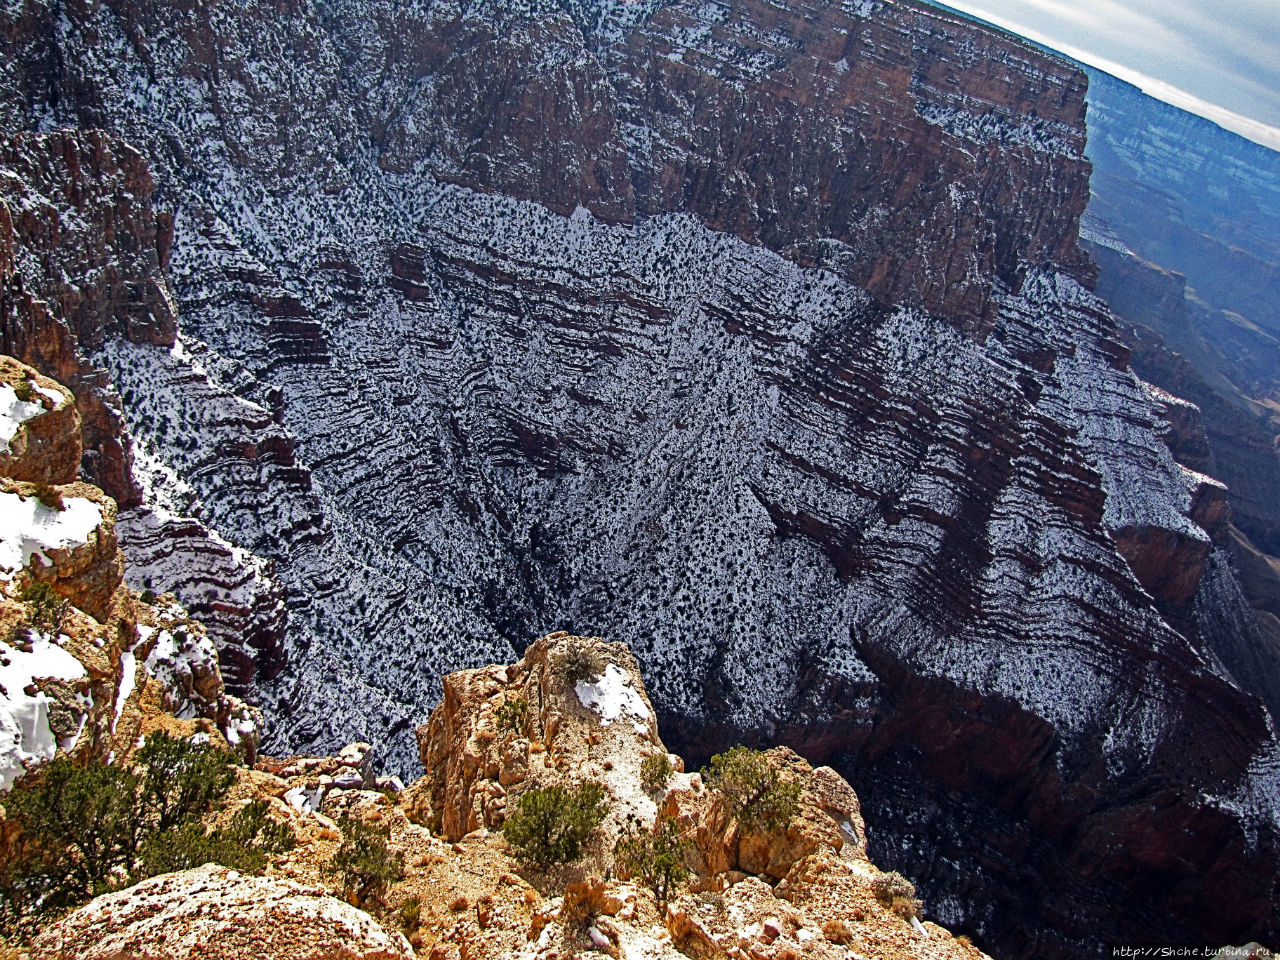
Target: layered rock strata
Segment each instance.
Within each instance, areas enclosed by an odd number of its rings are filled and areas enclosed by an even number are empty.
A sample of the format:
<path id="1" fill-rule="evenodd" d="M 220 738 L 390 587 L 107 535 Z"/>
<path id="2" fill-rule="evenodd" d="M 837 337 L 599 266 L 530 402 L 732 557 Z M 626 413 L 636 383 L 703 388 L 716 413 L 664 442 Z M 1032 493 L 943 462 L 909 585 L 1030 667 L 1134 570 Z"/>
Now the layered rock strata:
<path id="1" fill-rule="evenodd" d="M 220 536 L 275 566 L 291 606 L 288 671 L 257 688 L 284 741 L 295 745 L 375 738 L 409 768 L 409 730 L 444 668 L 507 659 L 504 650 L 553 624 L 625 639 L 646 668 L 673 741 L 704 752 L 739 739 L 787 742 L 853 776 L 885 855 L 920 881 L 935 916 L 989 935 L 1006 955 L 1073 955 L 1106 939 L 1223 939 L 1275 929 L 1277 749 L 1266 712 L 1201 641 L 1206 630 L 1231 632 L 1243 604 L 1209 545 L 1219 522 L 1216 486 L 1177 464 L 1163 443 L 1165 405 L 1137 381 L 1075 239 L 1086 194 L 1082 74 L 1027 46 L 910 3 L 489 5 L 391 9 L 354 1 L 317 10 L 293 6 L 268 19 L 236 6 L 112 3 L 66 10 L 65 26 L 37 1 L 4 14 L 6 117 L 113 127 L 144 147 L 177 214 L 171 266 L 185 337 L 171 347 L 113 337 L 96 349 L 159 476 L 180 476 Z"/>
<path id="2" fill-rule="evenodd" d="M 77 450 L 83 449 L 81 467 L 87 480 L 98 485 L 121 507 L 118 525 L 132 561 L 128 579 L 136 588 L 174 591 L 206 622 L 232 668 L 229 679 L 242 692 L 260 669 L 268 677 L 279 669 L 285 615 L 279 589 L 266 564 L 214 535 L 196 517 L 204 511 L 188 486 L 157 462 L 147 446 L 134 447 L 122 404 L 103 367 L 89 358 L 113 342 L 176 348 L 175 304 L 165 273 L 172 241 L 172 214 L 155 214 L 151 201 L 154 187 L 148 167 L 135 149 L 100 132 L 43 135 L 19 135 L 0 143 L 0 236 L 0 324 L 0 348 L 69 386 L 76 398 Z M 241 417 L 241 432 L 271 424 L 244 403 L 223 412 L 221 423 Z M 150 426 L 164 436 L 169 424 L 162 420 Z M 288 457 L 288 445 L 277 438 L 274 445 Z"/>

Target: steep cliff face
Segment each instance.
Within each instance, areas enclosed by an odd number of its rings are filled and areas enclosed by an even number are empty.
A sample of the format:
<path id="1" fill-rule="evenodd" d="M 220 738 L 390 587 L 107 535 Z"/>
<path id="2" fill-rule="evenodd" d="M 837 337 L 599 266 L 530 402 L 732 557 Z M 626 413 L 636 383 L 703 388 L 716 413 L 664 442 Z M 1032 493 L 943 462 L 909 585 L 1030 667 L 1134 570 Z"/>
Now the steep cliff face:
<path id="1" fill-rule="evenodd" d="M 1274 494 L 1280 479 L 1280 458 L 1277 454 L 1280 351 L 1275 315 L 1280 296 L 1276 281 L 1280 252 L 1275 242 L 1280 225 L 1280 154 L 1230 133 L 1201 118 L 1146 97 L 1129 85 L 1101 74 L 1090 88 L 1089 153 L 1095 164 L 1085 231 L 1086 246 L 1099 265 L 1098 289 L 1121 320 L 1125 339 L 1133 350 L 1133 367 L 1143 378 L 1188 401 L 1172 421 L 1171 446 L 1178 460 L 1226 482 L 1232 530 L 1215 539 L 1221 552 L 1214 565 L 1233 564 L 1253 614 L 1224 614 L 1237 625 L 1224 630 L 1222 605 L 1205 597 L 1197 601 L 1202 637 L 1245 687 L 1264 697 L 1274 717 L 1280 709 L 1280 629 L 1275 616 L 1280 586 L 1275 557 L 1280 550 L 1280 503 Z"/>
<path id="2" fill-rule="evenodd" d="M 737 739 L 788 742 L 848 773 L 863 796 L 879 855 L 921 880 L 935 916 L 982 933 L 1002 954 L 1068 956 L 1110 938 L 1223 938 L 1276 930 L 1278 753 L 1267 713 L 1201 645 L 1199 603 L 1228 632 L 1241 603 L 1211 547 L 1220 523 L 1220 488 L 1177 464 L 1164 443 L 1166 404 L 1137 381 L 1075 239 L 1087 191 L 1081 74 L 1020 44 L 908 3 L 414 7 L 285 5 L 266 16 L 229 4 L 108 3 L 55 17 L 35 1 L 5 19 L 8 116 L 112 127 L 145 148 L 177 223 L 170 261 L 184 335 L 171 346 L 116 335 L 88 349 L 118 388 L 154 503 L 175 491 L 217 533 L 274 567 L 291 605 L 286 672 L 256 685 L 282 743 L 389 740 L 398 763 L 413 763 L 408 733 L 445 669 L 507 659 L 504 650 L 553 625 L 625 639 L 648 671 L 657 709 L 694 758 Z M 161 529 L 139 525 L 138 541 L 168 542 Z"/>
<path id="3" fill-rule="evenodd" d="M 1083 208 L 1082 77 L 1043 69 L 1038 58 L 1018 42 L 975 32 L 923 7 L 880 3 L 797 6 L 744 2 L 735 5 L 653 4 L 643 17 L 622 7 L 583 37 L 582 13 L 544 17 L 435 15 L 422 21 L 400 12 L 382 17 L 383 36 L 421 36 L 425 52 L 410 67 L 426 82 L 360 122 L 375 133 L 381 167 L 401 173 L 425 168 L 448 182 L 538 201 L 566 216 L 581 204 L 609 223 L 678 210 L 692 212 L 709 227 L 786 253 L 796 261 L 832 266 L 884 303 L 919 306 L 972 324 L 988 318 L 993 279 L 1017 286 L 1028 265 L 1049 262 L 1084 274 L 1089 268 L 1068 237 Z M 379 45 L 354 43 L 352 16 L 335 21 L 340 54 L 366 89 L 380 90 L 407 65 Z"/>
<path id="4" fill-rule="evenodd" d="M 1127 84 L 1101 75 L 1091 87 L 1090 154 L 1096 163 L 1085 240 L 1101 268 L 1098 287 L 1127 326 L 1148 327 L 1155 335 L 1140 333 L 1135 368 L 1145 377 L 1201 406 L 1216 476 L 1228 483 L 1235 522 L 1259 547 L 1273 554 L 1280 552 L 1274 482 L 1280 463 L 1273 448 L 1280 431 L 1273 409 L 1280 398 L 1280 328 L 1275 319 L 1280 308 L 1280 244 L 1280 155 L 1176 108 L 1147 98 Z M 1173 357 L 1162 357 L 1156 346 L 1180 355 L 1183 369 Z"/>
<path id="5" fill-rule="evenodd" d="M 150 202 L 154 188 L 147 165 L 136 150 L 105 134 L 68 132 L 47 135 L 19 134 L 0 143 L 0 249 L 12 252 L 0 257 L 0 348 L 67 384 L 74 393 L 78 420 L 75 454 L 87 480 L 100 485 L 123 510 L 116 525 L 130 549 L 130 581 L 139 588 L 174 590 L 206 619 L 233 669 L 232 678 L 242 691 L 259 668 L 269 675 L 280 667 L 284 610 L 278 591 L 264 565 L 212 534 L 194 516 L 203 510 L 182 482 L 158 462 L 148 447 L 134 449 L 121 399 L 102 366 L 89 359 L 112 343 L 174 349 L 176 335 L 175 304 L 165 274 L 172 238 L 172 215 L 155 213 Z M 236 423 L 238 436 L 248 437 L 258 424 L 228 403 L 221 422 Z M 163 438 L 172 409 L 148 426 Z"/>
<path id="6" fill-rule="evenodd" d="M 124 757 L 133 751 L 140 736 L 167 723 L 181 725 L 172 715 L 231 744 L 252 760 L 262 720 L 256 711 L 226 693 L 213 645 L 171 597 L 150 603 L 133 595 L 123 584 L 124 561 L 116 539 L 117 504 L 98 487 L 76 480 L 81 461 L 81 423 L 71 391 L 8 356 L 0 358 L 0 516 L 0 776 L 0 790 L 8 790 L 15 782 L 62 750 L 76 759 Z M 0 860 L 8 855 L 11 838 L 0 822 Z"/>

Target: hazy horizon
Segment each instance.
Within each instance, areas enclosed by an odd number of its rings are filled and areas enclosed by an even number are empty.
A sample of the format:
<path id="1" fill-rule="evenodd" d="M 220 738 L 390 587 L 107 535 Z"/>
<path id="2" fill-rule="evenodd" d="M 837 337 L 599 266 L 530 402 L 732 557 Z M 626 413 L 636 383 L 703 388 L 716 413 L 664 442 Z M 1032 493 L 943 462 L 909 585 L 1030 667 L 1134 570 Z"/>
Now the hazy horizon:
<path id="1" fill-rule="evenodd" d="M 1231 0 L 1214 6 L 1219 11 L 1228 6 L 1232 16 L 1216 15 L 1194 0 L 946 0 L 945 5 L 992 23 L 1133 84 L 1150 95 L 1201 116 L 1271 149 L 1280 150 L 1280 4 L 1272 0 Z"/>

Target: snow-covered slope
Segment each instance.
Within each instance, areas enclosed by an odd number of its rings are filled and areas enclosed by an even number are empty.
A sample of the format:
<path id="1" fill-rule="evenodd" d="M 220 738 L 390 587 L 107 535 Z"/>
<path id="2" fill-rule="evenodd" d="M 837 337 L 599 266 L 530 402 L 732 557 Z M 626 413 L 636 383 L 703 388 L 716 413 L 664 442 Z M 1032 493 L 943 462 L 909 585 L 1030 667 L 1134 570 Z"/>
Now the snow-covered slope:
<path id="1" fill-rule="evenodd" d="M 1221 488 L 1177 464 L 1163 442 L 1165 407 L 1133 375 L 1076 239 L 1086 195 L 1082 75 L 1032 49 L 907 3 L 555 6 L 299 3 L 266 13 L 249 4 L 107 3 L 58 18 L 34 0 L 6 18 L 6 110 L 14 125 L 105 125 L 138 143 L 155 164 L 156 203 L 175 212 L 168 275 L 180 307 L 177 335 L 80 337 L 121 398 L 144 515 L 120 526 L 156 589 L 177 585 L 241 612 L 227 622 L 272 622 L 255 646 L 224 632 L 221 647 L 266 708 L 278 748 L 377 740 L 394 766 L 412 764 L 410 729 L 437 698 L 441 672 L 510 658 L 510 648 L 557 627 L 628 642 L 672 740 L 694 755 L 738 739 L 785 740 L 847 771 L 865 797 L 884 857 L 918 877 L 943 920 L 983 932 L 1007 952 L 1069 955 L 1101 937 L 1185 932 L 1211 938 L 1275 926 L 1277 753 L 1269 717 L 1198 642 L 1198 617 L 1236 601 L 1217 579 L 1212 604 L 1196 603 Z M 168 535 L 186 516 L 213 532 L 166 556 Z M 287 628 L 270 618 L 277 583 L 290 610 Z"/>

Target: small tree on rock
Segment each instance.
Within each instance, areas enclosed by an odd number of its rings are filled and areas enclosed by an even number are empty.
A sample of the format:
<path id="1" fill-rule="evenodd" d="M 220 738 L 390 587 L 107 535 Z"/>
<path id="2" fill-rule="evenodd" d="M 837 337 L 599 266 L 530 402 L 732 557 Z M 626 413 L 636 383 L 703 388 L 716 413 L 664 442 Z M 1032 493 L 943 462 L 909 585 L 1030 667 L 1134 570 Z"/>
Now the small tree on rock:
<path id="1" fill-rule="evenodd" d="M 528 723 L 530 711 L 528 701 L 522 697 L 513 697 L 505 700 L 495 713 L 495 717 L 501 730 L 508 732 L 518 737 L 523 735 Z"/>
<path id="2" fill-rule="evenodd" d="M 252 802 L 233 814 L 225 825 L 211 828 L 205 824 L 234 781 L 233 754 L 208 745 L 153 732 L 128 765 L 92 761 L 82 766 L 58 756 L 34 775 L 17 784 L 4 799 L 7 828 L 12 830 L 11 855 L 0 868 L 0 928 L 18 934 L 45 918 L 108 891 L 161 873 L 215 861 L 238 869 L 259 870 L 269 854 L 289 848 L 293 838 L 288 828 L 270 821 L 265 801 Z"/>
<path id="3" fill-rule="evenodd" d="M 896 870 L 877 875 L 872 882 L 872 893 L 880 903 L 904 919 L 910 919 L 919 915 L 923 910 L 923 905 L 916 897 L 916 890 L 910 880 Z"/>
<path id="4" fill-rule="evenodd" d="M 159 834 L 210 811 L 225 794 L 235 779 L 233 764 L 234 757 L 228 752 L 163 734 L 152 734 L 135 756 L 142 773 L 142 795 L 143 815 Z"/>
<path id="5" fill-rule="evenodd" d="M 516 858 L 540 870 L 545 870 L 553 865 L 577 861 L 582 855 L 584 846 L 607 814 L 606 791 L 600 783 L 586 782 L 571 788 L 556 786 L 531 788 L 522 794 L 505 820 L 502 831 Z"/>
<path id="6" fill-rule="evenodd" d="M 642 759 L 640 770 L 640 776 L 641 782 L 646 791 L 653 793 L 665 788 L 675 771 L 666 753 L 655 753 Z"/>
<path id="7" fill-rule="evenodd" d="M 30 913 L 53 913 L 76 905 L 110 889 L 119 872 L 132 870 L 143 828 L 137 815 L 137 798 L 141 777 L 127 768 L 97 764 L 81 768 L 65 757 L 57 757 L 46 766 L 38 783 L 17 787 L 5 798 L 6 818 L 18 825 L 14 856 L 6 866 L 3 892 L 7 925 L 16 925 Z"/>
<path id="8" fill-rule="evenodd" d="M 345 839 L 330 863 L 329 870 L 342 880 L 347 897 L 354 905 L 383 904 L 389 886 L 403 877 L 403 855 L 389 849 L 390 826 L 367 823 L 350 817 L 345 817 L 338 823 Z"/>
<path id="9" fill-rule="evenodd" d="M 580 682 L 586 682 L 604 673 L 608 663 L 597 649 L 590 645 L 581 643 L 574 643 L 569 645 L 561 655 L 558 664 L 562 673 L 569 685 L 575 685 Z"/>
<path id="10" fill-rule="evenodd" d="M 630 817 L 627 825 L 615 846 L 615 861 L 620 873 L 625 876 L 636 877 L 652 890 L 659 902 L 664 904 L 681 882 L 688 878 L 690 872 L 684 861 L 686 853 L 691 847 L 690 841 L 683 835 L 677 822 L 672 817 L 660 817 L 652 828 L 643 827 L 634 817 Z"/>
<path id="11" fill-rule="evenodd" d="M 745 829 L 777 832 L 785 828 L 797 811 L 801 790 L 800 784 L 782 778 L 779 771 L 764 752 L 740 745 L 713 757 L 709 767 L 703 770 L 704 781 L 725 798 L 731 816 Z"/>

